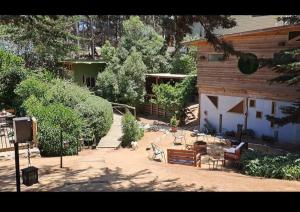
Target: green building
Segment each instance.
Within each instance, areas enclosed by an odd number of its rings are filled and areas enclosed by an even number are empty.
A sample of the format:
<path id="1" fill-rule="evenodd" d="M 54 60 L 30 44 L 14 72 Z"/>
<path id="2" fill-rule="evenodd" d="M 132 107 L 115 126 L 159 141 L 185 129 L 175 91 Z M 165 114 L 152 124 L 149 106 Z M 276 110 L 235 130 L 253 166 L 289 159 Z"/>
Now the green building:
<path id="1" fill-rule="evenodd" d="M 63 65 L 73 78 L 74 82 L 81 86 L 85 85 L 90 88 L 96 87 L 95 86 L 95 85 L 98 73 L 103 71 L 105 69 L 106 63 L 102 61 L 98 60 L 66 60 L 61 62 Z"/>

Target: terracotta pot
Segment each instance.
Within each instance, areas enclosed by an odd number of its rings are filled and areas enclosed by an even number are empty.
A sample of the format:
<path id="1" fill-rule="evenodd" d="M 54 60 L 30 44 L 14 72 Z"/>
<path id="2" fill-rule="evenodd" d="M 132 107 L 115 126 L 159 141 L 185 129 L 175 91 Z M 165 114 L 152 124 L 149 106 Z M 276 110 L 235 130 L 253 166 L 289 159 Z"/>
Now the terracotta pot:
<path id="1" fill-rule="evenodd" d="M 176 126 L 172 126 L 171 131 L 173 132 L 177 132 L 177 127 Z"/>

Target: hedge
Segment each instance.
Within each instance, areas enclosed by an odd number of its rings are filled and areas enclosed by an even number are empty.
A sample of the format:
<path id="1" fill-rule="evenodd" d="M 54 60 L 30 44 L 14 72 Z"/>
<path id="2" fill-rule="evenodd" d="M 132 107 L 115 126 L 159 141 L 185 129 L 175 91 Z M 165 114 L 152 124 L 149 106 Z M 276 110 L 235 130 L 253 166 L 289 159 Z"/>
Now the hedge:
<path id="1" fill-rule="evenodd" d="M 300 180 L 300 155 L 298 154 L 275 155 L 265 154 L 261 152 L 252 150 L 248 150 L 241 156 L 241 160 L 242 170 L 245 174 L 254 176 L 258 176 L 270 178 L 286 179 L 291 180 Z"/>

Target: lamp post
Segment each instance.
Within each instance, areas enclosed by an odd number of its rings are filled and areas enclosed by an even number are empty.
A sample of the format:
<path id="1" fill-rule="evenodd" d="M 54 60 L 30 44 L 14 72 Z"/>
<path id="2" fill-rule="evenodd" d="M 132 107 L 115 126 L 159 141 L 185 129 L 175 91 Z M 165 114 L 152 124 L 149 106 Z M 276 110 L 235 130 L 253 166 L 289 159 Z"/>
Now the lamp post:
<path id="1" fill-rule="evenodd" d="M 62 166 L 63 160 L 63 142 L 62 129 L 60 132 L 60 144 L 61 142 L 60 151 L 61 155 L 60 156 L 60 168 L 63 168 L 63 164 Z"/>
<path id="2" fill-rule="evenodd" d="M 60 132 L 60 154 L 61 152 L 60 157 L 60 168 L 63 168 L 63 151 L 64 149 L 69 147 L 69 142 L 67 141 L 63 141 L 62 129 Z"/>

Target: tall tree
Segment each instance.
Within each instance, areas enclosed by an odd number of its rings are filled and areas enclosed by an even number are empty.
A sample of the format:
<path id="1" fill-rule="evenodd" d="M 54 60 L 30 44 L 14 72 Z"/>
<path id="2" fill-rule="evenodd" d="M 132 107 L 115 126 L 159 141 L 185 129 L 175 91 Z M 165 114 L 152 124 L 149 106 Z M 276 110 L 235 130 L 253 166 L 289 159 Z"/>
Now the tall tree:
<path id="1" fill-rule="evenodd" d="M 297 48 L 294 48 L 281 51 L 278 53 L 276 53 L 272 59 L 265 60 L 261 60 L 263 66 L 268 66 L 272 68 L 276 72 L 280 75 L 271 80 L 270 83 L 278 83 L 285 84 L 289 86 L 294 86 L 299 85 L 300 79 L 300 47 Z M 267 119 L 281 126 L 285 125 L 289 123 L 300 123 L 300 99 L 297 99 L 291 106 L 283 107 L 282 106 L 281 110 L 285 117 L 280 117 L 267 116 Z M 292 15 L 290 16 L 279 17 L 278 19 L 288 24 L 300 24 L 300 15 Z"/>
<path id="2" fill-rule="evenodd" d="M 77 47 L 77 38 L 75 35 L 75 24 L 78 20 L 78 16 L 50 16 L 34 15 L 36 16 L 28 15 L 21 15 L 17 16 L 0 16 L 0 25 L 2 32 L 2 39 L 11 41 L 18 46 L 19 52 L 24 59 L 26 67 L 34 69 L 41 68 L 45 68 L 59 74 L 60 68 L 59 61 L 63 60 L 65 57 L 70 55 Z"/>

